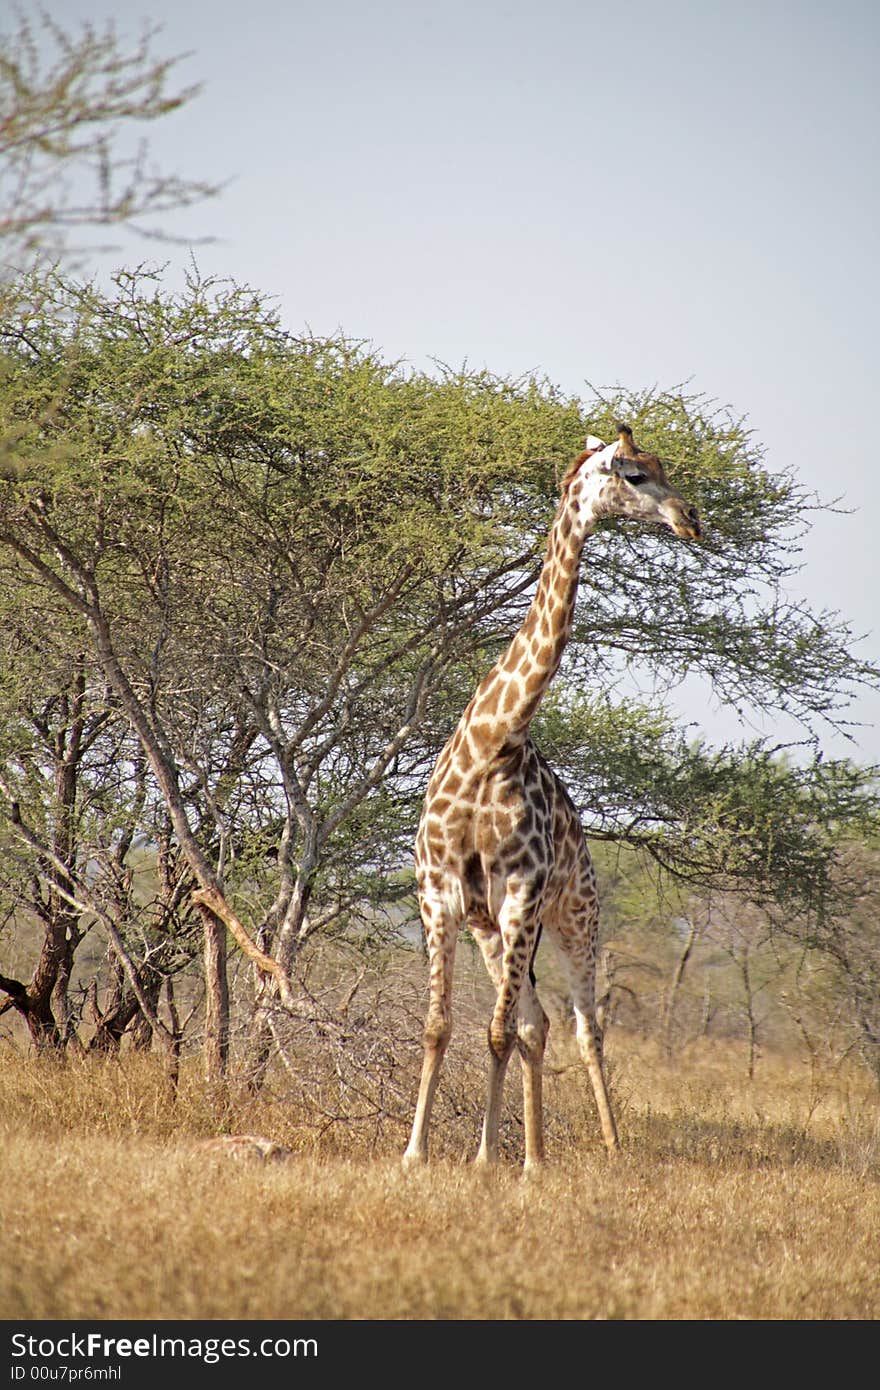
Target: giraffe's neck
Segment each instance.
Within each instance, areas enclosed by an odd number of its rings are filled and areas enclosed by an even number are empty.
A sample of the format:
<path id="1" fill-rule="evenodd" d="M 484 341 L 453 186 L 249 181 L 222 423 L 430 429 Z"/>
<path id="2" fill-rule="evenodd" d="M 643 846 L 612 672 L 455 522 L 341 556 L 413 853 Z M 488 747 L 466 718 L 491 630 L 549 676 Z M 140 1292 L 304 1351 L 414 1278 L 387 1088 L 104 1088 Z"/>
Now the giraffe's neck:
<path id="1" fill-rule="evenodd" d="M 530 722 L 555 675 L 571 633 L 582 547 L 595 525 L 596 517 L 591 511 L 579 516 L 564 498 L 552 526 L 537 590 L 523 623 L 503 655 L 481 683 L 461 719 L 460 728 L 467 739 L 469 751 L 476 762 L 488 761 L 505 748 L 524 743 Z"/>

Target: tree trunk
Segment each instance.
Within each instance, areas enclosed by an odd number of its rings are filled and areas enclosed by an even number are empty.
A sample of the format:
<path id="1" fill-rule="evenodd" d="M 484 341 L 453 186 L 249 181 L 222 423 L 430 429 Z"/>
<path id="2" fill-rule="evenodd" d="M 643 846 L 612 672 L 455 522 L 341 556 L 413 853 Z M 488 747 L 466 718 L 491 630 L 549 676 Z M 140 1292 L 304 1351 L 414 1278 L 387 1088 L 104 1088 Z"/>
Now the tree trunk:
<path id="1" fill-rule="evenodd" d="M 229 1041 L 229 1012 L 226 929 L 208 909 L 203 909 L 204 933 L 204 972 L 206 992 L 206 1009 L 204 1055 L 206 1074 L 210 1082 L 224 1079 L 227 1070 Z"/>
<path id="2" fill-rule="evenodd" d="M 258 1003 L 255 1008 L 250 1025 L 245 1063 L 245 1075 L 247 1088 L 251 1094 L 256 1095 L 261 1092 L 271 1054 L 272 1041 L 268 1021 L 266 1004 Z"/>
<path id="3" fill-rule="evenodd" d="M 697 919 L 692 915 L 688 920 L 689 928 L 684 945 L 672 974 L 664 1005 L 663 1028 L 664 1046 L 667 1056 L 671 1056 L 673 1051 L 673 1034 L 675 1006 L 685 973 L 698 933 Z"/>
<path id="4" fill-rule="evenodd" d="M 70 913 L 61 909 L 57 898 L 52 894 L 49 917 L 46 923 L 46 932 L 32 978 L 26 989 L 23 1001 L 16 1005 L 24 1014 L 33 1041 L 38 1050 L 61 1050 L 66 1046 L 68 1028 L 67 1011 L 67 986 L 72 968 L 75 945 L 81 937 L 72 922 Z M 53 997 L 60 985 L 58 1000 L 61 1012 L 61 1026 L 53 1008 Z"/>
<path id="5" fill-rule="evenodd" d="M 740 962 L 740 966 L 744 989 L 746 1014 L 748 1025 L 748 1038 L 749 1042 L 748 1061 L 748 1078 L 750 1082 L 754 1080 L 756 1062 L 758 1055 L 758 1022 L 755 1011 L 755 1004 L 749 962 L 749 947 L 745 946 Z"/>
<path id="6" fill-rule="evenodd" d="M 142 1052 L 149 1051 L 152 1047 L 155 1035 L 149 1019 L 138 1004 L 130 1029 L 131 1046 L 134 1050 Z M 147 978 L 143 985 L 144 993 L 157 1013 L 163 977 L 154 971 L 147 969 Z"/>
<path id="7" fill-rule="evenodd" d="M 109 1054 L 119 1052 L 122 1037 L 140 1009 L 134 994 L 129 992 L 119 1003 L 96 1017 L 96 1030 L 88 1046 L 88 1051 Z"/>

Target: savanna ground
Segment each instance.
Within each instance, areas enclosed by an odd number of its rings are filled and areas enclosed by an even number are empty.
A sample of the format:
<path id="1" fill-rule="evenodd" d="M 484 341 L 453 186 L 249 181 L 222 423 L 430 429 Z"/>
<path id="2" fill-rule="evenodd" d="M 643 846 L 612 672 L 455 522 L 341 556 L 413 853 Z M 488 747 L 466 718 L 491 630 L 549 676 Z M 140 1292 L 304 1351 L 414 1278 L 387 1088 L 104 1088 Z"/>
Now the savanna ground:
<path id="1" fill-rule="evenodd" d="M 221 1093 L 206 1088 L 196 1059 L 184 1064 L 177 1097 L 172 1097 L 156 1057 L 39 1059 L 7 1040 L 0 1073 L 0 1316 L 9 1319 L 738 1319 L 871 1319 L 880 1315 L 880 1102 L 872 1077 L 849 1062 L 824 1070 L 797 1053 L 763 1055 L 753 1082 L 746 1079 L 743 1043 L 701 1039 L 670 1058 L 654 1043 L 615 1027 L 607 1050 L 624 1151 L 612 1162 L 603 1151 L 586 1080 L 564 1027 L 554 1025 L 548 1061 L 548 1163 L 537 1176 L 520 1174 L 517 1065 L 508 1082 L 504 1164 L 487 1174 L 466 1162 L 476 1149 L 482 1085 L 484 1029 L 464 998 L 438 1104 L 433 1162 L 425 1171 L 401 1169 L 408 1114 L 403 1098 L 415 1094 L 419 1050 L 417 1032 L 393 1099 L 376 1106 L 367 1067 L 359 1107 L 346 1109 L 327 1091 L 307 1097 L 280 1065 L 256 1098 L 234 1078 Z M 206 1137 L 240 1132 L 264 1135 L 294 1150 L 285 1164 L 247 1163 L 199 1148 Z"/>

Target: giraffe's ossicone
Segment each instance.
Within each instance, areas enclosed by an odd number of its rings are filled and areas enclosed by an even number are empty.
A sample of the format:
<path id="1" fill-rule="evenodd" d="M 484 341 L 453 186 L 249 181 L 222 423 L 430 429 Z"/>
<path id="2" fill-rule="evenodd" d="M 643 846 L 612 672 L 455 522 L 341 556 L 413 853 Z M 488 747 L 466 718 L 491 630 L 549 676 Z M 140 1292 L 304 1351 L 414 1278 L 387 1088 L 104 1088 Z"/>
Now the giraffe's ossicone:
<path id="1" fill-rule="evenodd" d="M 622 517 L 664 525 L 685 539 L 701 538 L 699 515 L 670 484 L 658 458 L 636 447 L 629 429 L 623 428 L 611 446 L 591 436 L 566 475 L 535 596 L 523 623 L 503 655 L 480 684 L 439 757 L 429 782 L 415 847 L 418 896 L 430 963 L 430 994 L 420 1088 L 406 1160 L 426 1160 L 429 1122 L 442 1059 L 450 1037 L 453 966 L 458 931 L 465 923 L 478 944 L 497 993 L 489 1030 L 489 1084 L 478 1161 L 497 1160 L 500 1110 L 505 1070 L 515 1044 L 522 1059 L 526 1166 L 543 1158 L 542 1069 L 549 1023 L 537 997 L 531 966 L 542 930 L 555 945 L 570 988 L 579 1045 L 591 1079 L 605 1143 L 610 1151 L 619 1144 L 604 1077 L 601 1034 L 596 1021 L 595 974 L 599 919 L 596 879 L 578 814 L 564 786 L 529 738 L 529 724 L 558 667 L 572 628 L 581 550 L 600 518 Z"/>

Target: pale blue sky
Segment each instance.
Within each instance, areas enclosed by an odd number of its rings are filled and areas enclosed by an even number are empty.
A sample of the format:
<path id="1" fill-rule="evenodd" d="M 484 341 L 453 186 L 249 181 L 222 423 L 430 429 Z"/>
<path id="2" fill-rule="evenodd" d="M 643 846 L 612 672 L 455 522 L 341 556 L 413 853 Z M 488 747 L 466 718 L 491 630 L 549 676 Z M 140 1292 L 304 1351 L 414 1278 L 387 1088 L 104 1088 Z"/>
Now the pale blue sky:
<path id="1" fill-rule="evenodd" d="M 880 7 L 871 0 L 756 0 L 472 1 L 423 2 L 318 0 L 48 0 L 49 11 L 68 22 L 114 18 L 122 34 L 138 35 L 145 18 L 162 25 L 156 53 L 190 52 L 180 77 L 205 84 L 198 100 L 152 132 L 156 163 L 186 175 L 230 181 L 221 197 L 170 222 L 176 233 L 217 238 L 196 252 L 202 270 L 230 275 L 278 297 L 287 327 L 367 338 L 386 353 L 424 367 L 432 356 L 507 373 L 538 369 L 571 393 L 585 383 L 672 386 L 683 381 L 745 414 L 767 451 L 767 467 L 796 466 L 805 484 L 860 510 L 855 515 L 818 518 L 808 542 L 800 590 L 814 608 L 838 608 L 859 632 L 874 631 L 861 650 L 879 661 L 874 514 L 880 495 L 870 441 L 877 398 L 878 66 Z M 742 735 L 733 713 L 689 696 L 683 708 L 717 739 Z M 127 254 L 185 263 L 185 248 L 138 245 Z M 862 734 L 855 756 L 880 760 L 880 730 Z M 860 702 L 859 717 L 880 724 L 880 699 Z"/>

